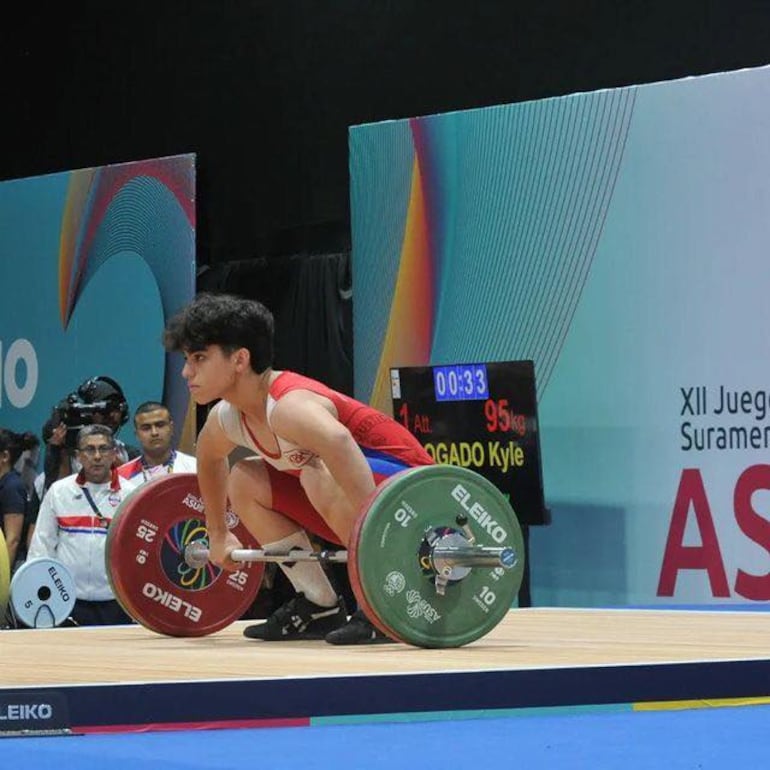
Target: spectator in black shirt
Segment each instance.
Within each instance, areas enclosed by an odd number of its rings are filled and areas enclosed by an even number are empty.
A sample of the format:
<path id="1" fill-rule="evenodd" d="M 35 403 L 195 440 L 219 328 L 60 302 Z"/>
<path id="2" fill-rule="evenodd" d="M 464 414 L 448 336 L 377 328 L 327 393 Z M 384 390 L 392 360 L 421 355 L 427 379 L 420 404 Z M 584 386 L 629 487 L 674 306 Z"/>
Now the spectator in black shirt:
<path id="1" fill-rule="evenodd" d="M 21 476 L 14 468 L 24 450 L 33 448 L 39 445 L 39 438 L 30 432 L 18 434 L 4 428 L 0 428 L 0 520 L 7 547 L 9 565 L 13 568 L 21 538 L 29 502 L 29 492 Z"/>

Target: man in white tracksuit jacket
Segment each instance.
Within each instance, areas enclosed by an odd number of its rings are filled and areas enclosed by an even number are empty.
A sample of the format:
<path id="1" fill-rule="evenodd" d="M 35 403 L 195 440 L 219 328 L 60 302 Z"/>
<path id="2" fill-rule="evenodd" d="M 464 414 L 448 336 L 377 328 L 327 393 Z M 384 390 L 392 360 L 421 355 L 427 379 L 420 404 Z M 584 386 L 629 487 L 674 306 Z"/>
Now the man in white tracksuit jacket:
<path id="1" fill-rule="evenodd" d="M 117 602 L 109 582 L 105 565 L 105 545 L 107 529 L 118 506 L 137 484 L 119 476 L 116 469 L 114 435 L 107 425 L 94 424 L 82 427 L 77 436 L 77 458 L 82 465 L 81 471 L 52 483 L 42 500 L 27 559 L 47 557 L 60 561 L 72 574 L 75 585 L 76 602 L 71 617 L 71 625 L 108 625 L 130 623 L 131 619 Z"/>

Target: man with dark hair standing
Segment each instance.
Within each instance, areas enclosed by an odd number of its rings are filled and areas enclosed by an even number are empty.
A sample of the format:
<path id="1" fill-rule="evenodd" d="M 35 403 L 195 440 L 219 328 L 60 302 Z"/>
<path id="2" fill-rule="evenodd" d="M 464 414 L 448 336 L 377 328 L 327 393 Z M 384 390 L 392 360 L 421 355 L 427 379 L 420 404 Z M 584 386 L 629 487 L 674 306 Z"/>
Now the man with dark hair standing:
<path id="1" fill-rule="evenodd" d="M 108 526 L 120 503 L 136 485 L 118 475 L 115 461 L 116 447 L 111 429 L 107 425 L 93 424 L 82 428 L 77 434 L 76 455 L 82 470 L 53 483 L 42 500 L 28 558 L 46 557 L 56 559 L 69 569 L 75 582 L 76 601 L 71 620 L 77 625 L 107 625 L 131 623 L 130 619 L 115 599 L 106 571 L 104 550 Z"/>
<path id="2" fill-rule="evenodd" d="M 139 483 L 143 483 L 157 477 L 174 472 L 183 472 L 194 473 L 196 469 L 196 459 L 172 447 L 174 423 L 169 410 L 164 404 L 156 401 L 148 401 L 141 404 L 134 413 L 134 429 L 141 448 L 141 455 L 118 467 L 118 473 L 123 477 Z"/>

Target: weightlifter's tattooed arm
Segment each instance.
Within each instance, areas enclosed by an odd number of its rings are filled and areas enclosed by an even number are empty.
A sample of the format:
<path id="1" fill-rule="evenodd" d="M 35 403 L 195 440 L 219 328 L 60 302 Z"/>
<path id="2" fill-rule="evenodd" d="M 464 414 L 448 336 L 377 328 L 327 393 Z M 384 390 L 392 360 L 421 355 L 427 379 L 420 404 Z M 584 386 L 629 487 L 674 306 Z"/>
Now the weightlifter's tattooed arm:
<path id="1" fill-rule="evenodd" d="M 229 570 L 237 569 L 236 563 L 229 559 L 229 552 L 235 548 L 242 548 L 242 543 L 227 529 L 225 517 L 227 504 L 227 482 L 229 471 L 228 456 L 235 447 L 227 438 L 215 418 L 210 415 L 198 436 L 196 450 L 198 484 L 203 498 L 209 540 L 210 560 L 219 566 Z"/>

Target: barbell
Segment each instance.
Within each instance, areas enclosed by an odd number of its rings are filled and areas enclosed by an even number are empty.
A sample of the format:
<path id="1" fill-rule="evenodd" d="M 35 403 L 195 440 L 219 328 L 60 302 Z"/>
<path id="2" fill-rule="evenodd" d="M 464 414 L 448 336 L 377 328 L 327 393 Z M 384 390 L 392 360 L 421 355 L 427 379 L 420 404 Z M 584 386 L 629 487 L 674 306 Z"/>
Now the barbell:
<path id="1" fill-rule="evenodd" d="M 517 597 L 524 571 L 524 542 L 518 520 L 506 497 L 488 480 L 467 468 L 438 465 L 410 468 L 383 481 L 365 503 L 355 523 L 348 550 L 269 552 L 261 548 L 233 511 L 227 510 L 227 525 L 244 545 L 231 555 L 240 567 L 234 572 L 226 572 L 210 562 L 204 512 L 195 474 L 170 474 L 136 488 L 119 506 L 108 529 L 105 551 L 107 573 L 118 602 L 137 622 L 158 633 L 175 636 L 200 636 L 217 632 L 242 616 L 253 601 L 261 583 L 266 563 L 313 560 L 325 563 L 346 561 L 352 590 L 360 607 L 379 629 L 393 639 L 421 647 L 460 647 L 485 635 L 503 619 Z"/>

